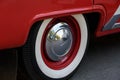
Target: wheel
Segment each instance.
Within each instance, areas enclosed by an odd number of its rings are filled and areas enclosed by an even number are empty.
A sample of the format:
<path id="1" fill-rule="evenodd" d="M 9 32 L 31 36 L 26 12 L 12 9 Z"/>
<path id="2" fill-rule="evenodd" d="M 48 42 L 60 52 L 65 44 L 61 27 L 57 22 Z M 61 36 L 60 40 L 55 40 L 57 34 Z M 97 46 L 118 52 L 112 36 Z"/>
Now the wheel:
<path id="1" fill-rule="evenodd" d="M 46 80 L 65 80 L 69 78 L 74 72 L 78 66 L 86 50 L 87 45 L 88 41 L 88 30 L 86 22 L 84 16 L 81 14 L 77 14 L 75 15 L 67 16 L 63 17 L 53 18 L 47 19 L 40 23 L 39 23 L 33 27 L 31 31 L 28 39 L 26 44 L 23 48 L 23 59 L 26 70 L 33 80 L 41 80 L 39 79 Z"/>

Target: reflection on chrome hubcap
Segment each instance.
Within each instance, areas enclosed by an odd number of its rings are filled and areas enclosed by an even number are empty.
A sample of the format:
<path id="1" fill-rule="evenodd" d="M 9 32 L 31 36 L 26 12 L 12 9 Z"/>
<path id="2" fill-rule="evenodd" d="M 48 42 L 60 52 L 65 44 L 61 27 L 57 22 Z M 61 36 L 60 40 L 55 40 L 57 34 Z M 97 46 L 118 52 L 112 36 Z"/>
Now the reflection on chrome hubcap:
<path id="1" fill-rule="evenodd" d="M 71 48 L 73 39 L 71 31 L 68 24 L 64 22 L 60 22 L 58 23 L 51 28 L 47 35 L 46 42 L 46 51 L 49 58 L 54 61 L 60 61 L 61 60 L 67 55 Z"/>

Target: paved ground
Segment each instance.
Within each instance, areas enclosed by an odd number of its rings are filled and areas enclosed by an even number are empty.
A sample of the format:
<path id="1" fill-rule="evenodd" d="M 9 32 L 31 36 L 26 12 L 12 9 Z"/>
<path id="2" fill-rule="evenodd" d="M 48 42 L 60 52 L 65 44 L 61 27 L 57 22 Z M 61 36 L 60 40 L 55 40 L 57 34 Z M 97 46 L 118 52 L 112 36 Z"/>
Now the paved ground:
<path id="1" fill-rule="evenodd" d="M 68 80 L 120 80 L 120 34 L 118 34 L 115 36 L 104 38 L 104 37 L 99 40 L 97 40 L 97 42 L 92 43 L 88 49 L 88 51 L 81 63 L 81 64 L 78 69 L 76 74 L 70 79 Z M 16 64 L 15 66 L 16 62 L 16 54 L 14 53 L 13 52 L 11 56 L 11 53 L 8 51 L 6 51 L 6 54 L 2 54 L 4 53 L 0 52 L 0 80 L 15 80 L 16 76 L 15 71 L 16 73 Z"/>
<path id="2" fill-rule="evenodd" d="M 116 36 L 105 38 L 105 39 L 103 38 L 100 40 L 96 42 L 92 45 L 90 45 L 88 52 L 84 58 L 77 72 L 70 80 L 120 80 L 120 34 L 117 34 Z"/>

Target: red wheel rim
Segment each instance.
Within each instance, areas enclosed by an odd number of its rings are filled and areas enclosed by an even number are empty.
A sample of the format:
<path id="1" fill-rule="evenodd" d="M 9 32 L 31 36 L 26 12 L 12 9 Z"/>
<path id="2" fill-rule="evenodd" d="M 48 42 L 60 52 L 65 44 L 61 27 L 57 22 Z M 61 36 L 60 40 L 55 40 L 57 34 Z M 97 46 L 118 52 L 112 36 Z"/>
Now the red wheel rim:
<path id="1" fill-rule="evenodd" d="M 40 48 L 42 56 L 42 57 L 45 64 L 50 68 L 55 70 L 59 70 L 64 68 L 71 64 L 75 57 L 76 57 L 78 50 L 80 46 L 81 37 L 81 33 L 79 25 L 74 17 L 70 16 L 66 16 L 68 17 L 62 17 L 56 18 L 50 21 L 51 22 L 47 25 L 42 38 L 41 49 Z M 45 45 L 46 41 L 46 38 L 49 31 L 52 27 L 53 26 L 58 23 L 60 22 L 64 22 L 70 25 L 71 32 L 73 37 L 73 42 L 71 48 L 67 54 L 62 60 L 58 61 L 54 61 L 49 58 L 47 54 Z"/>

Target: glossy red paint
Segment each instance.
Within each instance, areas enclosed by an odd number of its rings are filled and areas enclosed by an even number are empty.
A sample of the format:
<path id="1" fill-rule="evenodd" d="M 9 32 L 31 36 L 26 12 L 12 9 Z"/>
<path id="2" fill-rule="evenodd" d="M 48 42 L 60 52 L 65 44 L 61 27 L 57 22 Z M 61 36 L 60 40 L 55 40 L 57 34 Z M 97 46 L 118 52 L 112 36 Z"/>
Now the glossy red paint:
<path id="1" fill-rule="evenodd" d="M 94 4 L 97 5 L 101 5 L 105 8 L 106 12 L 106 16 L 107 14 L 105 22 L 107 22 L 113 15 L 116 10 L 120 4 L 120 0 L 94 0 Z"/>
<path id="2" fill-rule="evenodd" d="M 120 19 L 116 22 L 119 23 L 120 23 Z"/>
<path id="3" fill-rule="evenodd" d="M 47 31 L 45 32 L 44 32 L 42 40 L 42 44 L 41 47 L 43 48 L 40 49 L 42 53 L 41 52 L 44 61 L 47 66 L 55 70 L 60 70 L 64 68 L 70 64 L 71 64 L 71 63 L 74 59 L 76 56 L 80 45 L 81 37 L 81 32 L 78 24 L 76 20 L 71 16 L 67 16 L 65 17 L 61 17 L 53 19 L 48 25 L 45 30 Z M 69 26 L 70 24 L 70 28 L 72 33 L 73 39 L 72 46 L 70 50 L 67 54 L 66 56 L 65 54 L 65 56 L 62 60 L 58 61 L 54 61 L 49 58 L 47 54 L 45 45 L 46 41 L 46 38 L 50 29 L 56 24 L 60 22 L 64 22 L 68 24 Z"/>
<path id="4" fill-rule="evenodd" d="M 101 12 L 102 15 L 97 30 L 96 30 L 96 35 L 97 37 L 104 36 L 109 34 L 117 33 L 117 32 L 120 32 L 120 29 L 112 29 L 112 30 L 102 31 L 102 30 L 104 26 L 111 18 L 113 16 L 119 5 L 120 5 L 120 0 L 94 0 L 94 5 L 99 5 L 104 7 L 104 11 L 106 12 L 103 14 Z M 99 8 L 100 9 L 100 8 Z M 104 16 L 105 15 L 105 16 Z M 104 17 L 103 16 L 104 16 Z"/>
<path id="5" fill-rule="evenodd" d="M 1 37 L 0 42 L 0 49 L 4 49 L 9 48 L 19 47 L 25 44 L 26 41 L 30 30 L 32 25 L 37 21 L 52 17 L 62 16 L 69 15 L 71 14 L 84 12 L 84 13 L 92 10 L 92 4 L 93 4 L 92 0 L 70 0 L 72 1 L 66 0 L 33 0 L 1 0 L 0 3 L 0 36 Z"/>
<path id="6" fill-rule="evenodd" d="M 102 31 L 102 30 L 104 26 L 110 19 L 113 15 L 117 8 L 120 4 L 120 0 L 34 0 L 36 1 L 30 0 L 0 0 L 0 37 L 1 37 L 0 42 L 0 49 L 12 48 L 19 47 L 24 45 L 26 41 L 30 30 L 33 24 L 38 21 L 53 17 L 67 16 L 67 15 L 84 13 L 99 12 L 100 14 L 100 21 L 98 27 L 97 25 L 96 36 L 98 37 L 114 33 L 119 32 L 120 32 L 120 29 L 116 29 L 107 31 Z"/>

